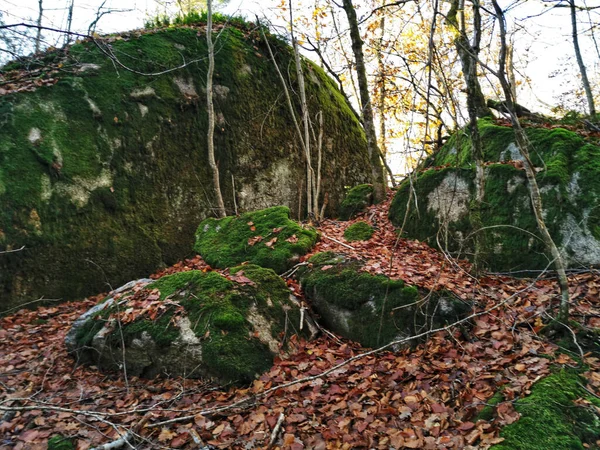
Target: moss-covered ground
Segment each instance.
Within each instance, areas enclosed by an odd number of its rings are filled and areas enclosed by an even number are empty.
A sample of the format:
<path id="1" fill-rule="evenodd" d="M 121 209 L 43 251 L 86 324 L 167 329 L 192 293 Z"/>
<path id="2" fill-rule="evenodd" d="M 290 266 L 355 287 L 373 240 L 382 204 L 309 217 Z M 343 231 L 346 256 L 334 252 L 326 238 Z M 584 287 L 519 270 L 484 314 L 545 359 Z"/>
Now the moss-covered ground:
<path id="1" fill-rule="evenodd" d="M 368 223 L 363 221 L 359 221 L 351 225 L 345 230 L 344 234 L 344 238 L 348 241 L 362 241 L 369 240 L 372 236 L 375 230 Z"/>
<path id="2" fill-rule="evenodd" d="M 290 220 L 290 210 L 286 207 L 280 206 L 246 213 L 238 217 L 231 216 L 221 219 L 208 218 L 199 225 L 196 235 L 196 243 L 194 248 L 210 266 L 222 268 L 230 267 L 244 262 L 248 262 L 272 269 L 280 274 L 297 262 L 298 257 L 307 253 L 317 241 L 317 232 L 310 228 L 304 228 L 294 221 Z"/>
<path id="3" fill-rule="evenodd" d="M 197 337 L 202 340 L 202 355 L 203 371 L 219 380 L 243 384 L 248 383 L 271 366 L 274 356 L 268 346 L 255 337 L 255 330 L 247 318 L 251 309 L 262 315 L 270 325 L 270 334 L 275 340 L 285 328 L 286 319 L 297 324 L 299 320 L 299 312 L 294 308 L 285 308 L 289 304 L 289 291 L 285 283 L 272 270 L 252 265 L 246 265 L 231 269 L 231 274 L 238 277 L 242 275 L 251 282 L 241 283 L 230 280 L 215 272 L 205 272 L 194 270 L 164 276 L 146 287 L 146 293 L 158 290 L 161 300 L 168 299 L 183 307 Z M 180 333 L 173 319 L 176 306 L 172 305 L 154 321 L 142 316 L 133 322 L 125 324 L 109 336 L 108 343 L 117 349 L 123 342 L 126 347 L 143 333 L 147 333 L 159 349 L 170 346 Z M 98 314 L 78 339 L 81 346 L 89 344 L 91 337 L 101 329 L 106 319 L 117 310 L 115 306 Z"/>
<path id="4" fill-rule="evenodd" d="M 485 196 L 480 215 L 483 227 L 482 254 L 485 266 L 494 271 L 520 271 L 545 269 L 551 262 L 539 235 L 529 196 L 524 170 L 506 162 L 519 159 L 518 149 L 514 145 L 514 136 L 511 128 L 495 125 L 490 119 L 482 119 L 479 123 L 487 163 Z M 597 225 L 600 219 L 600 182 L 598 178 L 600 147 L 586 141 L 574 132 L 563 129 L 527 128 L 526 132 L 529 139 L 533 164 L 539 169 L 537 177 L 542 194 L 546 225 L 558 246 L 564 244 L 564 232 L 561 228 L 568 215 L 600 238 L 600 230 Z M 470 217 L 471 211 L 467 211 L 445 227 L 441 226 L 439 215 L 430 205 L 427 197 L 450 174 L 459 177 L 468 184 L 471 194 L 470 208 L 473 204 L 475 171 L 470 141 L 464 130 L 455 133 L 445 145 L 425 162 L 424 166 L 436 166 L 420 173 L 414 183 L 416 195 L 420 200 L 417 208 L 411 204 L 405 229 L 406 235 L 435 245 L 440 244 L 462 258 L 473 254 L 473 238 Z M 411 183 L 407 181 L 400 186 L 390 209 L 390 218 L 397 227 L 403 223 Z"/>
<path id="5" fill-rule="evenodd" d="M 373 186 L 369 184 L 363 184 L 353 187 L 349 190 L 341 204 L 339 214 L 339 218 L 342 220 L 348 220 L 357 214 L 365 210 L 367 206 L 371 205 L 373 201 Z"/>
<path id="6" fill-rule="evenodd" d="M 492 450 L 571 450 L 589 448 L 600 448 L 598 441 L 600 437 L 600 400 L 584 389 L 584 381 L 574 369 L 563 369 L 535 383 L 531 390 L 531 394 L 515 403 L 515 407 L 521 416 L 519 420 L 503 428 L 499 434 L 505 441 L 492 447 Z"/>
<path id="7" fill-rule="evenodd" d="M 47 450 L 74 450 L 75 447 L 71 439 L 64 437 L 60 435 L 53 435 L 48 441 L 47 446 Z"/>
<path id="8" fill-rule="evenodd" d="M 64 52 L 55 49 L 43 58 L 61 66 L 56 85 L 40 87 L 33 92 L 8 94 L 0 97 L 0 250 L 26 247 L 23 251 L 4 255 L 0 261 L 0 295 L 3 307 L 37 298 L 68 299 L 78 298 L 150 273 L 163 264 L 171 264 L 189 253 L 197 224 L 212 213 L 212 194 L 205 139 L 207 122 L 203 86 L 207 69 L 206 44 L 197 24 L 109 37 L 112 50 L 129 68 L 146 73 L 160 72 L 188 61 L 186 67 L 157 76 L 143 76 L 118 68 L 90 42 L 79 42 Z M 263 205 L 269 201 L 251 197 L 261 192 L 261 181 L 274 178 L 274 162 L 283 161 L 289 168 L 277 189 L 285 194 L 295 214 L 303 208 L 298 203 L 298 187 L 306 176 L 287 107 L 279 95 L 279 78 L 268 56 L 267 49 L 255 27 L 225 26 L 219 33 L 214 82 L 216 86 L 215 107 L 219 120 L 215 135 L 216 158 L 221 172 L 221 185 L 227 208 L 233 212 L 233 176 L 237 190 L 247 188 L 246 203 Z M 330 213 L 337 210 L 346 186 L 366 181 L 368 161 L 363 130 L 332 80 L 317 66 L 305 60 L 308 102 L 312 111 L 322 111 L 325 124 L 323 191 L 329 194 Z M 292 54 L 287 44 L 271 36 L 271 46 L 281 67 L 287 67 Z M 18 62 L 7 68 L 19 69 Z"/>

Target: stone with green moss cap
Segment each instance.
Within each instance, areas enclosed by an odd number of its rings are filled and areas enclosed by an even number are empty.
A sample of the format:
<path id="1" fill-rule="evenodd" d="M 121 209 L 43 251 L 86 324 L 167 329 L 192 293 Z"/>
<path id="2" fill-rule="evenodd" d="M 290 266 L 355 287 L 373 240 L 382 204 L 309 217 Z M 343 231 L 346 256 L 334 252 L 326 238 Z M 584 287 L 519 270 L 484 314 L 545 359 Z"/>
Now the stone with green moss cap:
<path id="1" fill-rule="evenodd" d="M 246 384 L 270 368 L 274 356 L 282 351 L 284 329 L 293 334 L 300 317 L 298 304 L 283 281 L 271 270 L 252 265 L 245 265 L 231 269 L 228 279 L 216 272 L 188 271 L 166 276 L 136 289 L 121 290 L 118 296 L 113 295 L 69 332 L 67 349 L 76 356 L 77 361 L 96 365 L 103 370 L 121 370 L 126 366 L 127 374 L 146 377 L 163 376 L 208 377 L 223 383 Z M 132 314 L 135 320 L 127 319 L 127 314 Z"/>
<path id="2" fill-rule="evenodd" d="M 91 41 L 41 55 L 33 65 L 42 72 L 69 66 L 53 75 L 58 83 L 0 97 L 0 250 L 26 248 L 0 257 L 0 310 L 41 298 L 74 299 L 103 291 L 107 283 L 117 286 L 189 255 L 198 223 L 213 214 L 211 174 L 207 159 L 206 140 L 207 116 L 203 91 L 207 71 L 206 42 L 197 25 L 131 32 L 122 38 L 112 37 L 110 46 L 126 65 L 145 74 L 181 65 L 182 60 L 191 62 L 186 67 L 158 76 L 143 76 L 116 68 Z M 284 204 L 298 215 L 306 169 L 286 102 L 282 101 L 279 78 L 258 29 L 253 25 L 223 19 L 215 56 L 216 157 L 221 173 L 221 187 L 228 212 L 234 212 L 234 196 L 240 212 Z M 309 107 L 312 112 L 322 111 L 324 123 L 321 187 L 328 195 L 327 215 L 336 215 L 346 187 L 370 180 L 367 150 L 363 129 L 333 81 L 318 66 L 303 58 Z M 293 63 L 293 53 L 286 43 L 270 35 L 270 44 L 282 69 Z M 293 90 L 296 85 L 295 72 L 290 75 Z M 9 67 L 19 73 L 18 61 Z"/>
<path id="3" fill-rule="evenodd" d="M 366 222 L 360 221 L 349 226 L 344 232 L 344 238 L 348 241 L 352 242 L 355 241 L 362 241 L 369 240 L 372 236 L 374 232 L 373 227 Z"/>
<path id="4" fill-rule="evenodd" d="M 339 335 L 358 342 L 367 347 L 377 347 L 396 340 L 413 336 L 426 326 L 437 326 L 454 322 L 469 311 L 469 306 L 448 293 L 436 293 L 425 298 L 416 287 L 407 285 L 401 280 L 392 280 L 380 275 L 373 275 L 360 270 L 363 264 L 358 260 L 339 253 L 326 252 L 316 254 L 308 261 L 308 265 L 300 269 L 298 277 L 307 297 L 312 301 L 312 307 L 320 315 L 324 325 Z"/>
<path id="5" fill-rule="evenodd" d="M 200 223 L 196 233 L 196 243 L 193 249 L 199 253 L 208 264 L 214 267 L 223 268 L 234 266 L 244 262 L 248 262 L 272 269 L 278 273 L 282 273 L 298 262 L 299 257 L 309 252 L 316 242 L 319 235 L 313 228 L 302 226 L 290 219 L 290 209 L 284 206 L 279 206 L 246 213 L 237 217 L 231 216 L 221 219 L 209 218 Z"/>
<path id="6" fill-rule="evenodd" d="M 341 220 L 348 220 L 357 214 L 364 211 L 367 207 L 373 203 L 373 186 L 370 184 L 361 184 L 350 188 L 341 204 L 340 209 L 339 216 Z"/>
<path id="7" fill-rule="evenodd" d="M 563 253 L 569 267 L 600 265 L 600 147 L 565 129 L 528 128 L 526 132 L 532 147 L 531 154 L 542 196 L 545 222 L 552 236 Z M 481 255 L 488 268 L 497 271 L 517 271 L 542 270 L 551 266 L 551 260 L 539 235 L 530 200 L 526 177 L 520 166 L 522 159 L 515 145 L 512 129 L 494 124 L 491 120 L 482 119 L 479 123 L 487 166 L 484 204 L 480 214 L 483 230 Z M 468 135 L 459 131 L 435 154 L 426 161 L 425 167 L 435 166 L 419 173 L 412 183 L 418 199 L 418 205 L 411 204 L 404 228 L 407 237 L 422 240 L 450 251 L 457 257 L 467 257 L 473 254 L 473 237 L 470 216 L 475 193 L 474 182 L 475 172 Z M 410 183 L 406 180 L 399 188 L 390 208 L 390 218 L 397 227 L 403 225 L 411 189 Z"/>

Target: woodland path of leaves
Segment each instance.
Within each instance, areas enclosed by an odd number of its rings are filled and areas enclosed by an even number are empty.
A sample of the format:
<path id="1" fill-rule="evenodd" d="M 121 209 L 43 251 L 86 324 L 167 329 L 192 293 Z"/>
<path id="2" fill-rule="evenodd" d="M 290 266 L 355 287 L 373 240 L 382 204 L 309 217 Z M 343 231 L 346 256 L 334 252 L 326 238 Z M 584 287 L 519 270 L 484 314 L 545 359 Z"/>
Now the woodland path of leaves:
<path id="1" fill-rule="evenodd" d="M 292 340 L 293 353 L 287 359 L 277 360 L 272 369 L 247 389 L 221 389 L 199 380 L 170 379 L 142 380 L 120 374 L 104 375 L 89 367 L 76 367 L 72 358 L 67 355 L 63 341 L 72 322 L 102 296 L 30 311 L 22 310 L 0 320 L 0 408 L 15 407 L 22 410 L 0 413 L 0 448 L 44 449 L 48 438 L 56 434 L 72 437 L 77 449 L 84 450 L 113 441 L 130 428 L 141 435 L 135 448 L 266 448 L 281 412 L 286 416 L 273 448 L 290 449 L 412 448 L 425 449 L 485 448 L 501 440 L 498 436 L 499 428 L 518 419 L 511 400 L 526 394 L 533 383 L 549 373 L 550 364 L 574 364 L 571 359 L 536 334 L 551 313 L 558 292 L 552 280 L 517 280 L 505 277 L 471 278 L 466 262 L 459 265 L 422 243 L 398 239 L 387 217 L 388 203 L 372 207 L 357 220 L 368 220 L 377 230 L 371 241 L 351 243 L 353 251 L 326 237 L 343 242 L 343 230 L 353 222 L 324 221 L 319 228 L 324 235 L 314 252 L 330 250 L 353 254 L 367 261 L 366 269 L 430 289 L 447 288 L 463 299 L 473 302 L 474 311 L 483 311 L 504 301 L 503 306 L 473 319 L 470 330 L 463 327 L 433 334 L 417 348 L 383 352 L 354 361 L 323 378 L 277 390 L 246 407 L 205 416 L 197 412 L 236 401 L 297 378 L 318 374 L 364 350 L 354 344 L 328 335 L 311 342 Z M 600 273 L 590 272 L 570 277 L 575 317 L 589 326 L 600 327 Z M 498 405 L 493 421 L 475 423 L 475 416 L 501 385 L 507 401 Z M 585 362 L 593 369 L 586 373 L 590 389 L 600 392 L 600 361 L 588 355 Z M 209 270 L 199 257 L 179 263 L 155 276 L 195 268 Z M 184 416 L 195 416 L 188 420 L 155 427 L 160 422 Z M 289 280 L 289 287 L 299 295 L 299 285 Z M 553 361 L 541 355 L 553 355 Z"/>

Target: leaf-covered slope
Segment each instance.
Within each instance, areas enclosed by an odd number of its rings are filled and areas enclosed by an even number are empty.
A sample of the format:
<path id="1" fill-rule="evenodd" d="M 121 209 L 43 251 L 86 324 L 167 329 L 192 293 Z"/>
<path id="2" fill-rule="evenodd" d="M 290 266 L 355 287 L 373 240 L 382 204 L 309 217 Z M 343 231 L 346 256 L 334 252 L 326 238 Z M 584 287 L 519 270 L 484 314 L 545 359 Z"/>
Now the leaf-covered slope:
<path id="1" fill-rule="evenodd" d="M 22 84 L 26 69 L 13 64 L 5 68 L 6 83 L 0 103 L 0 249 L 26 248 L 22 251 L 0 256 L 0 307 L 41 298 L 76 298 L 146 275 L 164 263 L 170 264 L 190 252 L 195 229 L 201 220 L 212 214 L 213 198 L 206 152 L 207 119 L 204 88 L 207 67 L 204 28 L 191 26 L 147 32 L 135 32 L 99 41 L 127 66 L 141 73 L 155 73 L 187 63 L 186 67 L 160 75 L 146 76 L 133 73 L 113 63 L 90 42 L 77 43 L 65 53 L 55 51 L 44 56 L 46 65 L 30 76 L 42 76 L 47 69 L 52 85 Z M 215 137 L 216 158 L 221 172 L 221 186 L 227 209 L 234 212 L 234 196 L 241 211 L 279 205 L 289 206 L 295 216 L 303 207 L 304 165 L 288 110 L 281 94 L 280 81 L 258 32 L 250 28 L 219 27 L 214 81 L 217 122 Z M 312 115 L 321 110 L 324 118 L 322 192 L 328 192 L 330 213 L 338 208 L 346 186 L 366 181 L 368 163 L 364 133 L 331 79 L 319 68 L 305 60 L 307 94 Z M 286 68 L 291 59 L 290 47 L 272 37 L 271 44 L 280 67 Z M 290 74 L 292 89 L 295 85 L 294 74 Z"/>
<path id="2" fill-rule="evenodd" d="M 565 257 L 571 267 L 600 264 L 600 147 L 571 131 L 560 128 L 527 128 L 526 132 L 531 145 L 532 161 L 538 173 L 537 178 L 541 190 L 546 224 L 558 245 L 563 247 Z M 483 256 L 489 268 L 496 270 L 542 270 L 552 262 L 539 235 L 529 198 L 529 193 L 520 155 L 514 141 L 513 131 L 509 127 L 496 125 L 491 120 L 481 120 L 479 124 L 486 163 L 486 187 L 481 219 L 484 227 Z M 470 217 L 471 204 L 474 199 L 474 165 L 469 137 L 460 130 L 435 154 L 424 165 L 429 168 L 419 173 L 414 184 L 419 201 L 417 207 L 411 206 L 404 230 L 408 236 L 442 246 L 462 257 L 472 254 L 473 238 Z M 398 227 L 403 223 L 410 187 L 406 181 L 398 191 L 391 208 L 390 217 Z"/>

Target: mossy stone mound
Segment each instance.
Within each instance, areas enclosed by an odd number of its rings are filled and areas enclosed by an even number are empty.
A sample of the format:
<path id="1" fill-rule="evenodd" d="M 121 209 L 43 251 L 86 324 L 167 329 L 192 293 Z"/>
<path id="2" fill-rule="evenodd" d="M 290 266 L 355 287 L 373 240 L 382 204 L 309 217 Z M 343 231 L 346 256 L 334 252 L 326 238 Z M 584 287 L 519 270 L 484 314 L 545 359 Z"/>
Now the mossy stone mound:
<path id="1" fill-rule="evenodd" d="M 372 236 L 374 232 L 373 227 L 366 222 L 360 221 L 349 226 L 344 232 L 344 237 L 347 241 L 351 242 L 356 241 L 364 241 L 369 240 Z"/>
<path id="2" fill-rule="evenodd" d="M 426 302 L 416 287 L 407 285 L 401 280 L 391 280 L 383 276 L 370 274 L 361 270 L 362 262 L 339 253 L 325 252 L 314 255 L 301 270 L 298 277 L 306 295 L 312 302 L 313 309 L 321 316 L 321 320 L 327 328 L 340 335 L 357 342 L 366 347 L 377 347 L 402 338 L 413 336 L 431 324 L 435 326 L 453 322 L 468 312 L 468 306 L 449 295 L 440 294 L 432 295 Z"/>
<path id="3" fill-rule="evenodd" d="M 117 286 L 171 264 L 189 254 L 197 224 L 214 213 L 212 178 L 207 155 L 207 113 L 204 89 L 208 64 L 203 24 L 135 32 L 107 38 L 114 53 L 129 67 L 143 73 L 161 72 L 190 61 L 186 67 L 156 76 L 142 76 L 117 67 L 91 42 L 80 42 L 65 51 L 55 50 L 39 57 L 42 65 L 27 67 L 48 74 L 57 82 L 31 91 L 0 96 L 0 250 L 25 248 L 19 252 L 0 255 L 0 310 L 41 298 L 74 299 L 103 291 L 107 283 Z M 258 28 L 225 24 L 216 37 L 214 99 L 216 115 L 215 154 L 221 177 L 220 182 L 227 211 L 234 212 L 234 196 L 240 212 L 283 204 L 304 215 L 301 184 L 306 179 L 305 166 L 287 105 L 281 95 L 280 80 Z M 370 172 L 364 131 L 334 82 L 317 65 L 303 59 L 309 108 L 313 112 L 322 111 L 325 128 L 322 161 L 322 192 L 328 193 L 328 216 L 336 215 L 347 186 L 367 182 Z M 293 64 L 293 52 L 283 41 L 268 37 L 280 68 Z M 19 63 L 12 63 L 3 75 L 19 74 Z M 289 74 L 292 92 L 297 90 L 295 71 Z M 18 80 L 6 80 L 18 87 Z"/>
<path id="4" fill-rule="evenodd" d="M 600 147 L 585 140 L 576 133 L 562 129 L 528 128 L 526 132 L 532 147 L 531 152 L 533 163 L 538 170 L 537 180 L 541 190 L 546 225 L 563 254 L 570 268 L 600 264 Z M 515 271 L 542 270 L 551 265 L 552 258 L 547 252 L 538 231 L 520 155 L 516 146 L 512 129 L 495 125 L 491 120 L 480 120 L 479 125 L 487 164 L 485 170 L 486 180 L 484 204 L 479 216 L 483 225 L 481 257 L 488 268 L 495 271 Z M 459 131 L 435 154 L 429 158 L 413 182 L 419 205 L 411 204 L 404 230 L 407 237 L 421 240 L 435 246 L 439 243 L 458 257 L 467 257 L 473 254 L 472 218 L 475 192 L 475 172 L 468 135 Z M 400 186 L 390 208 L 390 220 L 398 227 L 403 223 L 411 188 L 408 180 Z"/>
<path id="5" fill-rule="evenodd" d="M 72 439 L 58 435 L 53 435 L 48 441 L 47 446 L 47 450 L 74 450 L 75 446 L 73 443 Z"/>
<path id="6" fill-rule="evenodd" d="M 317 232 L 310 228 L 304 228 L 290 218 L 290 211 L 288 207 L 280 206 L 246 213 L 238 217 L 232 216 L 221 219 L 209 218 L 200 223 L 196 233 L 196 243 L 193 249 L 199 253 L 209 265 L 219 268 L 227 268 L 246 262 L 273 269 L 276 273 L 282 273 L 298 262 L 299 257 L 309 252 L 316 242 L 318 237 Z"/>
<path id="7" fill-rule="evenodd" d="M 534 385 L 529 396 L 515 402 L 515 408 L 521 415 L 519 420 L 503 428 L 500 433 L 500 437 L 505 438 L 504 442 L 490 448 L 493 450 L 568 450 L 590 448 L 598 448 L 598 439 L 600 435 L 600 400 L 592 395 L 583 388 L 585 381 L 574 370 L 564 369 L 541 380 Z"/>
<path id="8" fill-rule="evenodd" d="M 339 215 L 340 220 L 349 220 L 357 214 L 361 213 L 369 206 L 373 204 L 373 186 L 370 184 L 360 184 L 350 189 L 341 204 Z"/>
<path id="9" fill-rule="evenodd" d="M 159 375 L 193 377 L 210 377 L 222 383 L 246 384 L 270 368 L 274 357 L 280 352 L 280 335 L 286 328 L 286 322 L 299 323 L 299 308 L 286 285 L 272 270 L 252 265 L 246 265 L 231 269 L 229 278 L 215 272 L 189 271 L 166 276 L 148 284 L 133 286 L 112 295 L 90 312 L 72 328 L 66 340 L 68 350 L 75 355 L 78 361 L 97 365 L 102 370 L 114 371 L 126 366 L 128 375 L 151 377 Z"/>

